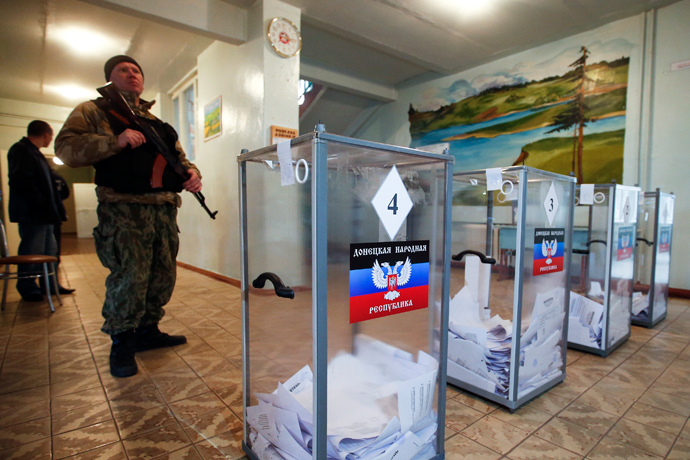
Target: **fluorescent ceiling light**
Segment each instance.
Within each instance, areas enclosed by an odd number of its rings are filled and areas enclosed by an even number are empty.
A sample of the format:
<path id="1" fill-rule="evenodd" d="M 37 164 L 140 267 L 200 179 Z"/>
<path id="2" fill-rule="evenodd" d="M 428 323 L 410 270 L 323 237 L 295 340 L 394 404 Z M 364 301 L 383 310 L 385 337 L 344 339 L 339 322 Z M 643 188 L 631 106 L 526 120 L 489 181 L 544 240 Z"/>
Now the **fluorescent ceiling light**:
<path id="1" fill-rule="evenodd" d="M 44 85 L 45 90 L 54 94 L 60 95 L 71 100 L 83 100 L 92 99 L 97 96 L 95 88 L 87 88 L 72 84 L 67 85 Z"/>
<path id="2" fill-rule="evenodd" d="M 456 14 L 460 16 L 467 17 L 479 16 L 488 12 L 493 7 L 497 0 L 436 0 L 436 3 L 444 9 L 449 14 Z"/>
<path id="3" fill-rule="evenodd" d="M 122 54 L 126 51 L 129 45 L 128 40 L 114 38 L 97 31 L 83 27 L 75 26 L 56 26 L 49 28 L 49 36 L 57 41 L 62 43 L 68 46 L 78 54 L 83 55 L 101 56 L 105 55 Z"/>

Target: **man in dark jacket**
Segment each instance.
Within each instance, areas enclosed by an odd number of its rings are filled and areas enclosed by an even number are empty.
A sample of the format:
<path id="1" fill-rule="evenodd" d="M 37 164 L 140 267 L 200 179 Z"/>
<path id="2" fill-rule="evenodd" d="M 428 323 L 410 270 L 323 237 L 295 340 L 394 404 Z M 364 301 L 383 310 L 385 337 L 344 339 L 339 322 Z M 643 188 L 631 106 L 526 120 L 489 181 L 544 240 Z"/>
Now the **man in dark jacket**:
<path id="1" fill-rule="evenodd" d="M 21 240 L 18 250 L 19 255 L 35 254 L 57 256 L 57 245 L 54 235 L 54 227 L 66 219 L 65 209 L 59 195 L 48 163 L 39 149 L 49 146 L 53 137 L 53 130 L 49 124 L 40 120 L 34 120 L 28 126 L 26 136 L 12 146 L 8 152 L 9 186 L 10 191 L 9 206 L 10 221 L 18 223 L 18 229 Z M 17 289 L 25 301 L 43 301 L 42 291 L 32 278 L 17 280 Z M 42 271 L 40 265 L 25 265 L 18 267 L 21 273 Z M 70 294 L 73 290 L 59 287 L 59 293 Z"/>

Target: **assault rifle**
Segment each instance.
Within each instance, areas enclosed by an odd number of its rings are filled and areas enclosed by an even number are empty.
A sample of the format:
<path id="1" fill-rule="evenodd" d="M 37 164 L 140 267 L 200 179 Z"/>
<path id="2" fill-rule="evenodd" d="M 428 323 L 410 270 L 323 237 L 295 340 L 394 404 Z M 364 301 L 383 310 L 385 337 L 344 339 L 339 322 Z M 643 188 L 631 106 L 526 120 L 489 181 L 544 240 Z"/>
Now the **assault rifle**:
<path id="1" fill-rule="evenodd" d="M 162 174 L 166 162 L 171 165 L 176 173 L 186 181 L 191 177 L 180 162 L 179 158 L 172 154 L 159 134 L 146 123 L 140 123 L 137 116 L 124 98 L 112 83 L 108 81 L 107 84 L 96 89 L 111 105 L 111 114 L 124 123 L 141 132 L 145 137 L 147 141 L 152 143 L 155 148 L 159 153 L 154 162 L 154 168 L 151 179 L 151 184 L 154 188 L 162 186 Z M 206 205 L 204 195 L 200 192 L 192 193 L 203 208 L 213 220 L 219 211 L 212 212 Z"/>

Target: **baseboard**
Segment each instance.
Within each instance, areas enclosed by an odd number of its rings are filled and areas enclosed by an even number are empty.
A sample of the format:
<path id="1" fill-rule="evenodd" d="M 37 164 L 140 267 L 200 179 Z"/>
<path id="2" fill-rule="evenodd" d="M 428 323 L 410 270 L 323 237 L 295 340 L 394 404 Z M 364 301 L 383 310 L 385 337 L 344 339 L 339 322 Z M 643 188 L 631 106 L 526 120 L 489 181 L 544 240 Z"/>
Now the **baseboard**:
<path id="1" fill-rule="evenodd" d="M 669 296 L 671 297 L 690 298 L 690 290 L 677 288 L 669 288 Z"/>
<path id="2" fill-rule="evenodd" d="M 239 288 L 241 287 L 241 281 L 233 278 L 222 275 L 206 270 L 181 262 L 177 261 L 177 265 L 181 267 L 201 274 L 209 277 L 229 284 Z"/>

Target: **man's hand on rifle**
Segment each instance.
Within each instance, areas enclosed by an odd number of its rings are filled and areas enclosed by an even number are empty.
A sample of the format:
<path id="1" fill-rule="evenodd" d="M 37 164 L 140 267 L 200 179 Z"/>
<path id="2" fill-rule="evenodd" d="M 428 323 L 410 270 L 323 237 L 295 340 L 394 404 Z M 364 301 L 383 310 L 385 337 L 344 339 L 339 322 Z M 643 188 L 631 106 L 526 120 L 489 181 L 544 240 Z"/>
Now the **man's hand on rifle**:
<path id="1" fill-rule="evenodd" d="M 129 145 L 132 148 L 136 148 L 146 142 L 145 136 L 140 132 L 135 130 L 129 129 L 125 129 L 118 137 L 118 146 L 123 149 Z"/>
<path id="2" fill-rule="evenodd" d="M 195 193 L 200 192 L 202 188 L 202 184 L 201 180 L 194 169 L 188 169 L 187 171 L 190 177 L 189 179 L 182 184 L 185 190 L 190 191 L 188 192 Z"/>

